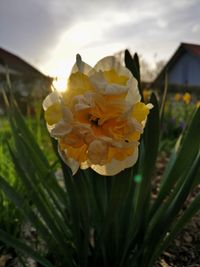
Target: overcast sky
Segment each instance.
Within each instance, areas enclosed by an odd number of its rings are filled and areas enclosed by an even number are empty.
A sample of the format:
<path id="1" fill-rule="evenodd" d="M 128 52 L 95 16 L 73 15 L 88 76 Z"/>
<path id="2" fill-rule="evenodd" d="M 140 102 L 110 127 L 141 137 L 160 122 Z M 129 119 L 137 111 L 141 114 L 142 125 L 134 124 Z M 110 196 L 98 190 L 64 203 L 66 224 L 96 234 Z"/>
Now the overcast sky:
<path id="1" fill-rule="evenodd" d="M 69 68 L 74 62 L 76 53 L 80 53 L 85 61 L 93 65 L 99 59 L 104 56 L 109 55 L 126 48 L 130 49 L 133 54 L 136 51 L 146 59 L 152 63 L 161 59 L 168 59 L 176 49 L 181 42 L 190 42 L 200 44 L 200 0 L 107 0 L 6 0 L 0 0 L 0 46 L 10 51 L 15 53 L 38 68 L 46 74 L 61 76 L 69 72 Z"/>

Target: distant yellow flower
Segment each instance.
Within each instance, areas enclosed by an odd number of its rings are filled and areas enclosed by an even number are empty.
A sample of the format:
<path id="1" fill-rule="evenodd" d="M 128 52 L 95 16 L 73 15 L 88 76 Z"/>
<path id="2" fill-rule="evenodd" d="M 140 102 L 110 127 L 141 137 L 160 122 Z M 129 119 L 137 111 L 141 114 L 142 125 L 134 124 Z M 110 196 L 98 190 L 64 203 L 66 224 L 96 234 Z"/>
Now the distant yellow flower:
<path id="1" fill-rule="evenodd" d="M 182 100 L 183 100 L 185 104 L 189 104 L 191 100 L 191 94 L 187 92 L 183 95 Z"/>
<path id="2" fill-rule="evenodd" d="M 83 169 L 90 167 L 101 175 L 115 175 L 124 169 L 133 166 L 137 160 L 139 140 L 143 130 L 147 116 L 152 105 L 150 104 L 146 105 L 140 101 L 141 98 L 138 89 L 136 80 L 128 69 L 124 67 L 113 57 L 106 57 L 99 61 L 93 68 L 83 62 L 79 55 L 69 78 L 66 91 L 62 93 L 54 92 L 47 96 L 43 103 L 48 130 L 52 136 L 58 140 L 59 154 L 75 175 L 79 167 Z"/>
<path id="3" fill-rule="evenodd" d="M 177 93 L 174 95 L 174 99 L 177 103 L 181 98 L 181 94 L 180 93 Z"/>

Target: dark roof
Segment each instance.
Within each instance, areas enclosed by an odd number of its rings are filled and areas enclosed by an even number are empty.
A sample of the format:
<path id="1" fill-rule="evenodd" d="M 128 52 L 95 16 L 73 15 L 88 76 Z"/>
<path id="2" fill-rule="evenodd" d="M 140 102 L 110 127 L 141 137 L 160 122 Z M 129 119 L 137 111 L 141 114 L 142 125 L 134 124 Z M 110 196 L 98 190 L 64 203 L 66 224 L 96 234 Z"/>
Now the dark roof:
<path id="1" fill-rule="evenodd" d="M 180 57 L 185 53 L 188 52 L 194 55 L 195 56 L 200 58 L 200 45 L 187 43 L 181 43 L 175 52 L 169 60 L 161 71 L 156 78 L 153 83 L 154 85 L 159 83 L 162 80 L 164 80 L 164 78 L 166 71 L 172 68 Z"/>
<path id="2" fill-rule="evenodd" d="M 2 48 L 0 48 L 0 65 L 9 67 L 8 68 L 8 70 L 16 71 L 18 73 L 35 78 L 48 78 L 50 77 L 46 76 L 38 70 L 25 61 L 19 57 L 9 52 Z"/>
<path id="3" fill-rule="evenodd" d="M 193 54 L 198 57 L 200 57 L 200 45 L 195 44 L 183 43 L 181 44 L 184 48 L 185 49 L 192 53 Z"/>

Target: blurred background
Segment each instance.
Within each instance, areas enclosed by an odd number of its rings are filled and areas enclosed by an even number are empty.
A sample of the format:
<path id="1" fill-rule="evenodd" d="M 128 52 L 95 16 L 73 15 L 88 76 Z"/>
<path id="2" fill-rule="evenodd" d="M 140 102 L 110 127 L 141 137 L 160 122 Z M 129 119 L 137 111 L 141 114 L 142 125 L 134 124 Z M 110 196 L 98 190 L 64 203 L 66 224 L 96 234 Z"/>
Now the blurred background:
<path id="1" fill-rule="evenodd" d="M 147 1 L 141 0 L 109 0 L 111 1 L 103 0 L 99 1 L 89 0 L 82 1 L 52 0 L 0 0 L 0 47 L 25 60 L 46 75 L 52 77 L 64 78 L 69 74 L 71 67 L 74 63 L 76 54 L 81 54 L 83 60 L 89 64 L 93 65 L 102 57 L 120 52 L 127 48 L 133 53 L 136 52 L 140 55 L 142 63 L 142 72 L 143 80 L 148 81 L 153 80 L 160 70 L 173 54 L 181 42 L 196 44 L 200 44 L 200 4 L 199 0 L 151 0 Z M 62 84 L 58 85 L 62 89 Z"/>

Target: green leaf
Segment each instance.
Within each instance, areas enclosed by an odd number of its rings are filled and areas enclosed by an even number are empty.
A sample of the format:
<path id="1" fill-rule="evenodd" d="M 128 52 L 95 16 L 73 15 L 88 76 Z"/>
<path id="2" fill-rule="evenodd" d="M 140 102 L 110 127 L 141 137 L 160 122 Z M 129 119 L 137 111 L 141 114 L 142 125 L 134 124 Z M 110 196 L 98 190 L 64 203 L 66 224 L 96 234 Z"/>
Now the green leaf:
<path id="1" fill-rule="evenodd" d="M 138 82 L 138 88 L 143 102 L 143 95 L 142 91 L 140 78 L 140 74 L 139 59 L 137 53 L 134 54 L 134 57 L 132 57 L 130 53 L 126 48 L 125 53 L 125 64 L 126 66 L 131 72 Z"/>
<path id="2" fill-rule="evenodd" d="M 157 100 L 154 94 L 152 94 L 150 102 L 155 106 L 150 112 L 147 121 L 140 148 L 139 161 L 139 167 L 138 174 L 141 178 L 141 182 L 135 182 L 134 207 L 134 225 L 135 229 L 139 232 L 137 237 L 141 244 L 142 244 L 145 234 L 147 226 L 149 209 L 150 205 L 151 195 L 151 181 L 154 169 L 157 156 L 159 141 L 159 109 Z M 132 246 L 136 245 L 133 242 Z"/>
<path id="3" fill-rule="evenodd" d="M 52 169 L 47 168 L 47 167 L 39 157 L 35 150 L 33 148 L 31 142 L 31 140 L 27 140 L 20 135 L 16 136 L 18 142 L 20 146 L 20 150 L 23 148 L 26 152 L 22 155 L 18 148 L 17 153 L 18 154 L 17 158 L 21 159 L 20 161 L 26 171 L 29 175 L 31 177 L 33 173 L 34 172 L 37 179 L 35 182 L 41 185 L 41 189 L 44 193 L 48 195 L 51 200 L 52 198 L 52 200 L 57 208 L 66 220 L 65 214 L 63 211 L 63 204 L 67 206 L 68 204 L 66 196 L 66 192 L 63 189 L 58 183 L 56 179 Z M 25 153 L 27 154 L 27 158 L 25 161 L 24 159 Z"/>
<path id="4" fill-rule="evenodd" d="M 80 219 L 80 223 L 81 223 L 79 227 L 81 227 L 82 233 L 81 247 L 77 248 L 79 257 L 82 264 L 82 266 L 87 266 L 88 257 L 89 251 L 89 243 L 91 227 L 91 213 L 90 196 L 89 187 L 87 182 L 87 178 L 84 174 L 84 171 L 83 171 L 79 169 L 75 176 L 73 177 L 76 190 L 76 193 L 79 205 Z"/>
<path id="5" fill-rule="evenodd" d="M 156 252 L 154 252 L 156 258 L 158 258 L 165 249 L 166 251 L 166 249 L 172 240 L 174 240 L 174 239 L 180 231 L 189 221 L 200 209 L 200 194 L 198 194 L 195 198 L 194 200 L 186 210 L 181 216 L 181 217 L 177 219 L 177 220 L 174 224 L 170 230 L 170 231 L 167 236 L 162 243 L 158 248 Z M 152 259 L 152 263 L 154 260 L 154 256 Z"/>
<path id="6" fill-rule="evenodd" d="M 36 252 L 30 247 L 28 246 L 24 243 L 20 241 L 8 234 L 2 230 L 0 228 L 0 240 L 12 247 L 13 247 L 17 250 L 22 252 L 22 253 L 27 255 L 29 256 L 41 264 L 46 267 L 53 267 L 53 265 L 46 259 L 40 254 Z"/>
<path id="7" fill-rule="evenodd" d="M 21 180 L 27 191 L 32 202 L 35 206 L 51 232 L 52 236 L 58 245 L 58 251 L 59 251 L 65 255 L 69 255 L 64 258 L 69 264 L 70 262 L 70 254 L 68 249 L 69 249 L 67 242 L 68 242 L 67 237 L 68 232 L 66 227 L 65 230 L 62 226 L 63 221 L 58 216 L 54 207 L 51 203 L 47 203 L 47 199 L 46 202 L 43 194 L 37 184 L 34 184 L 34 174 L 33 172 L 30 178 L 29 178 L 23 170 L 19 162 L 14 154 L 11 149 L 11 155 L 17 172 Z"/>
<path id="8" fill-rule="evenodd" d="M 164 237 L 170 229 L 171 226 L 186 199 L 192 188 L 195 176 L 198 171 L 200 164 L 200 155 L 195 160 L 188 172 L 184 174 L 184 178 L 182 183 L 177 184 L 177 188 L 175 188 L 170 199 L 167 204 L 162 207 L 162 213 L 151 223 L 150 223 L 147 235 L 146 246 L 146 252 L 148 256 L 144 257 L 143 265 L 148 262 L 152 260 L 149 260 L 154 257 L 155 251 L 157 251 L 161 244 Z"/>
<path id="9" fill-rule="evenodd" d="M 46 158 L 36 141 L 33 135 L 26 124 L 20 112 L 16 102 L 14 101 L 12 106 L 11 107 L 8 112 L 9 117 L 11 126 L 14 134 L 17 133 L 22 135 L 26 139 L 31 141 L 32 148 L 34 149 L 40 159 L 48 168 L 50 167 L 48 162 Z"/>
<path id="10" fill-rule="evenodd" d="M 46 239 L 51 236 L 48 230 L 38 217 L 32 210 L 29 205 L 27 199 L 26 199 L 11 186 L 10 186 L 8 182 L 0 176 L 0 186 L 7 196 L 21 211 L 28 220 L 34 225 L 35 225 L 38 230 L 45 240 Z M 51 242 L 50 238 L 49 240 L 48 238 L 47 242 Z"/>
<path id="11" fill-rule="evenodd" d="M 200 128 L 200 107 L 195 113 L 187 130 L 185 134 L 182 139 L 181 145 L 179 147 L 178 151 L 174 151 L 168 165 L 166 167 L 164 175 L 162 179 L 161 188 L 159 192 L 158 196 L 152 208 L 151 213 L 151 217 L 155 213 L 162 202 L 169 194 L 176 183 L 182 177 L 184 173 L 190 170 L 191 166 L 198 154 L 200 147 L 200 140 L 199 136 Z"/>
<path id="12" fill-rule="evenodd" d="M 153 104 L 153 108 L 150 110 L 150 114 L 148 116 L 147 121 L 144 132 L 144 147 L 145 145 L 144 152 L 144 158 L 140 164 L 141 164 L 141 170 L 138 171 L 144 176 L 146 180 L 150 181 L 152 177 L 153 172 L 155 168 L 155 163 L 157 158 L 159 143 L 160 122 L 159 121 L 159 108 L 157 99 L 154 93 L 151 95 L 150 102 Z"/>
<path id="13" fill-rule="evenodd" d="M 162 96 L 162 98 L 160 110 L 160 116 L 161 126 L 163 122 L 164 112 L 166 102 L 168 89 L 168 75 L 167 70 L 165 74 L 165 79 L 164 90 Z"/>
<path id="14" fill-rule="evenodd" d="M 137 79 L 139 84 L 141 84 L 140 68 L 139 58 L 137 53 L 135 53 L 133 57 L 133 61 L 134 60 L 137 71 Z"/>
<path id="15" fill-rule="evenodd" d="M 96 232 L 96 238 L 95 260 L 101 252 L 104 259 L 104 264 L 108 264 L 114 262 L 118 260 L 119 253 L 122 249 L 119 240 L 119 235 L 122 221 L 120 216 L 124 206 L 126 202 L 130 191 L 132 179 L 132 169 L 130 168 L 121 172 L 117 175 L 112 177 L 99 177 L 98 186 L 101 182 L 105 187 L 101 188 L 106 191 L 107 196 L 105 200 L 105 195 L 99 200 L 106 204 L 105 214 L 102 215 L 102 220 Z M 93 178 L 98 180 L 98 174 L 94 174 Z M 108 183 L 104 183 L 106 179 Z"/>

